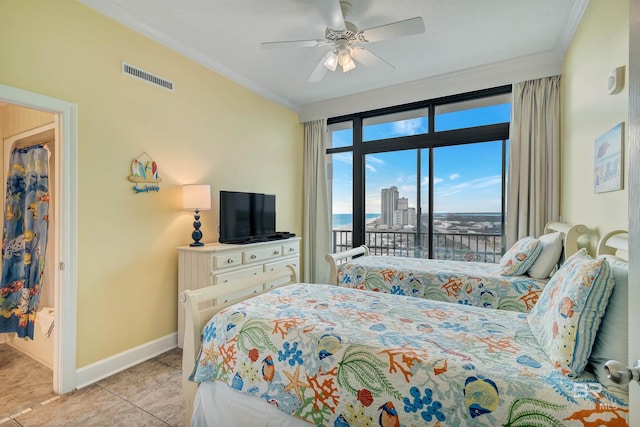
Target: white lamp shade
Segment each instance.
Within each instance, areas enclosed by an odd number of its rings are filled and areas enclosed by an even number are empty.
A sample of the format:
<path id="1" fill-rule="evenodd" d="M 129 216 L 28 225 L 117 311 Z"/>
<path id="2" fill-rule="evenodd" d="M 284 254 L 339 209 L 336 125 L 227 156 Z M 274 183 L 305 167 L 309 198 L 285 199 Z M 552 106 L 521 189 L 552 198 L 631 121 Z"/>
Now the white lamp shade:
<path id="1" fill-rule="evenodd" d="M 207 210 L 211 209 L 211 189 L 210 185 L 185 185 L 182 187 L 183 203 L 183 208 L 190 210 Z"/>

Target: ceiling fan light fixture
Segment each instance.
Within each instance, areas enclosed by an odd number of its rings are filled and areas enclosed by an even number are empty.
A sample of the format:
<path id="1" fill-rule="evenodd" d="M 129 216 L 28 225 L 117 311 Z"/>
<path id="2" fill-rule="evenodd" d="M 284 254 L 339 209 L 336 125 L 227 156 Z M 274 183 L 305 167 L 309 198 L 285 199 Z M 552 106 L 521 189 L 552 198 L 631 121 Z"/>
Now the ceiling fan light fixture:
<path id="1" fill-rule="evenodd" d="M 338 63 L 343 67 L 351 62 L 352 62 L 351 55 L 348 48 L 341 48 L 338 53 Z"/>
<path id="2" fill-rule="evenodd" d="M 352 70 L 356 68 L 356 65 L 354 61 L 350 58 L 349 62 L 346 62 L 348 63 L 342 65 L 343 72 L 347 72 Z"/>
<path id="3" fill-rule="evenodd" d="M 326 68 L 332 71 L 335 71 L 337 67 L 338 63 L 338 55 L 333 51 L 328 53 L 325 57 L 323 64 Z"/>
<path id="4" fill-rule="evenodd" d="M 352 58 L 352 50 L 348 47 L 343 47 L 339 49 L 337 56 L 339 65 L 341 66 L 344 72 L 353 70 L 356 66 Z"/>

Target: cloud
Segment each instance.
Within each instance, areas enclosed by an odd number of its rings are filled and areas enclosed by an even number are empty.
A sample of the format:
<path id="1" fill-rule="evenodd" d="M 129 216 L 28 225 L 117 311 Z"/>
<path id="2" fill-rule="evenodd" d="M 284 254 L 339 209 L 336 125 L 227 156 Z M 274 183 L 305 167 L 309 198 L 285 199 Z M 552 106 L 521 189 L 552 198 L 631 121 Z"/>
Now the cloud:
<path id="1" fill-rule="evenodd" d="M 414 135 L 424 133 L 426 130 L 424 124 L 423 125 L 424 118 L 415 118 L 394 122 L 393 125 L 393 130 L 396 134 L 405 136 L 410 135 Z"/>
<path id="2" fill-rule="evenodd" d="M 335 162 L 343 163 L 345 164 L 352 165 L 353 161 L 353 156 L 349 153 L 336 153 L 331 156 L 332 160 Z"/>
<path id="3" fill-rule="evenodd" d="M 452 174 L 449 177 L 450 180 L 454 180 L 460 177 L 460 175 L 456 173 Z"/>
<path id="4" fill-rule="evenodd" d="M 471 181 L 470 184 L 472 187 L 477 189 L 498 186 L 502 185 L 502 175 L 496 175 L 494 176 L 484 177 Z"/>
<path id="5" fill-rule="evenodd" d="M 365 165 L 365 168 L 370 171 L 373 172 L 377 172 L 377 170 L 374 166 L 367 162 Z"/>
<path id="6" fill-rule="evenodd" d="M 368 162 L 375 163 L 381 165 L 382 165 L 386 162 L 384 160 L 377 157 L 373 155 L 367 155 L 366 157 L 366 161 Z"/>

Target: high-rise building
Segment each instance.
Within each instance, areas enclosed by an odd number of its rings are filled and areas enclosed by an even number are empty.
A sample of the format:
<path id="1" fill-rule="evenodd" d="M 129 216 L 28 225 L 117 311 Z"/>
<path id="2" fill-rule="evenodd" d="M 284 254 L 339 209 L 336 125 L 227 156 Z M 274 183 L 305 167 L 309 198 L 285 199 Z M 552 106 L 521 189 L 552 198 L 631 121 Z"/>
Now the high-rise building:
<path id="1" fill-rule="evenodd" d="M 397 205 L 397 201 L 399 197 L 399 193 L 397 187 L 393 186 L 389 188 L 383 188 L 381 191 L 381 223 L 384 225 L 391 226 L 393 225 L 394 211 Z"/>

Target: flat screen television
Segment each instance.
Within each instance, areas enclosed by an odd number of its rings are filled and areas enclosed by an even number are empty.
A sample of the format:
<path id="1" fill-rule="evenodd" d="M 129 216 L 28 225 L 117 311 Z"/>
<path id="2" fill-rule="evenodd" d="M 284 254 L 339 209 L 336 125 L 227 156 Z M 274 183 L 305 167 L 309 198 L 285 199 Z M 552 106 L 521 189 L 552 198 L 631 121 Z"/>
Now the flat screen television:
<path id="1" fill-rule="evenodd" d="M 276 206 L 275 195 L 256 193 L 225 191 L 220 191 L 220 213 L 219 242 L 224 243 L 247 243 L 268 240 L 276 234 Z"/>

